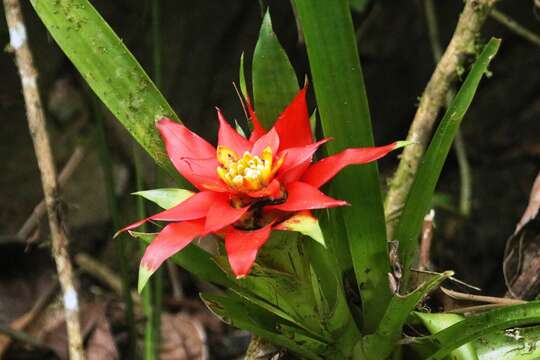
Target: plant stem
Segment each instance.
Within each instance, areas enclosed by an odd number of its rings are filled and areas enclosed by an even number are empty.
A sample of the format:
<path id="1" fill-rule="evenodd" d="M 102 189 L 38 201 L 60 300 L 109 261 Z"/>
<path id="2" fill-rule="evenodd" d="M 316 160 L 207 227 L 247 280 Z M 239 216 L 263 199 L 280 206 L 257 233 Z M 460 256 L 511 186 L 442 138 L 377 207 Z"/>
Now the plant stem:
<path id="1" fill-rule="evenodd" d="M 465 57 L 469 54 L 474 53 L 474 45 L 475 39 L 496 0 L 467 0 L 463 11 L 459 19 L 452 37 L 423 93 L 416 113 L 410 127 L 407 139 L 415 142 L 415 144 L 408 146 L 404 149 L 400 163 L 390 182 L 390 186 L 385 203 L 385 211 L 387 215 L 398 211 L 404 205 L 422 157 L 429 142 L 434 124 L 439 112 L 444 105 L 447 93 L 452 84 L 457 78 L 458 70 L 463 66 Z M 397 219 L 387 222 L 388 239 L 392 239 L 398 223 Z"/>
<path id="2" fill-rule="evenodd" d="M 34 208 L 31 215 L 28 218 L 17 233 L 17 237 L 24 241 L 28 241 L 28 239 L 39 222 L 42 217 L 46 212 L 46 206 L 45 201 L 43 198 Z M 60 187 L 63 187 L 72 175 L 84 157 L 85 153 L 85 148 L 79 144 L 73 151 L 71 156 L 62 169 L 58 177 L 58 183 Z"/>
<path id="3" fill-rule="evenodd" d="M 143 309 L 146 319 L 144 334 L 144 360 L 151 360 L 158 359 L 156 348 L 156 338 L 154 329 L 155 321 L 154 319 L 155 315 L 153 303 L 153 295 L 154 281 L 150 280 L 141 293 Z M 135 167 L 136 187 L 137 191 L 140 191 L 144 189 L 143 171 L 143 166 L 140 151 L 137 145 L 133 142 L 133 154 Z M 144 205 L 144 201 L 142 197 L 136 197 L 136 201 L 137 217 L 142 219 L 146 217 L 146 213 Z M 142 232 L 147 231 L 147 227 L 144 223 L 140 228 Z M 143 254 L 146 248 L 144 244 L 141 243 L 141 255 Z"/>
<path id="4" fill-rule="evenodd" d="M 113 166 L 107 140 L 103 116 L 100 110 L 100 105 L 97 99 L 92 96 L 94 116 L 96 120 L 98 146 L 101 165 L 103 170 L 108 207 L 112 220 L 114 229 L 118 229 L 122 225 L 120 219 L 118 203 L 115 192 L 115 182 L 113 172 Z M 122 294 L 125 305 L 125 315 L 128 332 L 128 343 L 126 356 L 133 359 L 136 349 L 136 332 L 132 299 L 130 285 L 130 275 L 129 262 L 126 249 L 126 236 L 122 234 L 114 239 L 116 251 L 119 260 L 122 285 Z"/>
<path id="5" fill-rule="evenodd" d="M 41 177 L 42 186 L 45 199 L 52 242 L 52 254 L 54 258 L 63 294 L 63 302 L 67 328 L 70 360 L 81 360 L 85 359 L 79 315 L 79 302 L 75 284 L 73 270 L 68 248 L 69 241 L 64 229 L 65 225 L 59 197 L 59 190 L 55 165 L 45 122 L 45 118 L 38 89 L 37 78 L 38 74 L 35 68 L 32 54 L 27 41 L 26 32 L 20 4 L 18 0 L 4 0 L 5 14 L 9 30 L 11 47 L 15 53 L 15 60 L 19 71 L 26 108 L 28 124 Z"/>

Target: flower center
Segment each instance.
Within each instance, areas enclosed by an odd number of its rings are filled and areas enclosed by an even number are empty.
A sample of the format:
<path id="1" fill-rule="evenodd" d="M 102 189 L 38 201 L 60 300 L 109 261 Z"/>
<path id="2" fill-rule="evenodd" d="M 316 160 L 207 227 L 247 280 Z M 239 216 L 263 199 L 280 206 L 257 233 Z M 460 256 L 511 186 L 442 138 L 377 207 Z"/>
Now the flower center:
<path id="1" fill-rule="evenodd" d="M 260 156 L 254 155 L 247 151 L 240 157 L 235 151 L 225 146 L 218 146 L 217 151 L 217 159 L 221 165 L 217 168 L 217 172 L 220 178 L 230 187 L 240 192 L 248 192 L 260 190 L 269 184 L 283 162 L 283 158 L 279 159 L 274 165 L 272 149 L 268 146 L 261 152 Z"/>

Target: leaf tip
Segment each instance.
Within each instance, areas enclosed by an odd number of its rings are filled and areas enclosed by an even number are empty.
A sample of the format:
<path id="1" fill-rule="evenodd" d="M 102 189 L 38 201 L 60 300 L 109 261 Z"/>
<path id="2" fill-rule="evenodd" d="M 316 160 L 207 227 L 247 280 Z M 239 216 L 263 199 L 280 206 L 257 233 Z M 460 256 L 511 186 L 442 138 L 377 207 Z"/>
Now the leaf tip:
<path id="1" fill-rule="evenodd" d="M 401 148 L 414 144 L 419 144 L 419 142 L 414 140 L 402 140 L 404 141 L 399 141 L 395 142 L 395 145 L 394 150 L 397 149 Z"/>
<path id="2" fill-rule="evenodd" d="M 147 267 L 143 264 L 141 264 L 139 268 L 138 281 L 138 294 L 142 293 L 143 290 L 149 279 L 153 273 L 154 271 Z"/>

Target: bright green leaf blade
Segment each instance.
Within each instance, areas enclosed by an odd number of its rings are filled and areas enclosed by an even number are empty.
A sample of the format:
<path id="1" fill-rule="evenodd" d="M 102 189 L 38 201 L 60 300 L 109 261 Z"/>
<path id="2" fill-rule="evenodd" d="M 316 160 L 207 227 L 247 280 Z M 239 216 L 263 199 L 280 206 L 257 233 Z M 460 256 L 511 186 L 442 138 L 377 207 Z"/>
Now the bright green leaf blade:
<path id="1" fill-rule="evenodd" d="M 458 323 L 465 319 L 462 315 L 446 313 L 427 313 L 415 312 L 414 314 L 419 318 L 431 334 L 437 333 L 457 323 Z M 478 358 L 475 347 L 473 343 L 468 343 L 452 351 L 450 355 L 453 360 L 478 360 Z"/>
<path id="2" fill-rule="evenodd" d="M 536 301 L 523 304 L 515 305 L 493 310 L 474 316 L 468 318 L 440 332 L 429 337 L 428 340 L 436 344 L 440 344 L 440 349 L 429 357 L 428 360 L 442 360 L 455 349 L 467 343 L 496 331 L 515 327 L 540 324 L 540 301 Z"/>
<path id="3" fill-rule="evenodd" d="M 267 310 L 296 324 L 317 336 L 324 336 L 321 329 L 321 322 L 315 308 L 315 301 L 309 278 L 309 269 L 306 265 L 306 260 L 301 254 L 298 235 L 290 232 L 275 231 L 258 254 L 254 265 L 249 276 L 235 282 L 238 287 L 238 293 L 247 298 L 253 298 L 253 295 L 266 302 L 268 306 L 263 305 L 255 299 L 253 301 Z M 228 261 L 224 256 L 217 259 L 222 268 L 228 269 Z"/>
<path id="4" fill-rule="evenodd" d="M 477 339 L 474 343 L 480 360 L 536 360 L 540 359 L 540 326 L 520 328 L 514 328 L 508 331 L 497 331 L 488 335 L 483 336 Z"/>
<path id="5" fill-rule="evenodd" d="M 350 147 L 373 146 L 373 140 L 370 117 L 364 83 L 356 45 L 356 40 L 348 0 L 324 1 L 294 0 L 306 43 L 317 103 L 317 107 L 325 135 L 335 139 L 326 145 L 331 154 Z M 353 205 L 345 209 L 330 210 L 336 214 L 332 218 L 343 218 L 342 226 L 346 229 L 332 229 L 332 236 L 341 240 L 329 245 L 333 248 L 344 271 L 353 265 L 358 283 L 361 287 L 363 310 L 363 320 L 366 331 L 374 331 L 383 314 L 391 295 L 388 286 L 387 274 L 389 269 L 385 223 L 377 167 L 374 163 L 347 168 L 333 180 L 332 194 L 337 198 L 346 200 Z M 346 237 L 336 235 L 346 233 Z M 327 235 L 327 243 L 332 240 Z M 354 264 L 349 253 L 349 246 Z"/>
<path id="6" fill-rule="evenodd" d="M 31 4 L 59 46 L 72 62 L 92 89 L 108 108 L 152 157 L 172 174 L 176 174 L 168 159 L 160 138 L 155 128 L 155 120 L 165 116 L 178 121 L 178 117 L 136 60 L 118 37 L 91 4 L 86 0 L 66 0 L 48 1 L 32 0 Z"/>
<path id="7" fill-rule="evenodd" d="M 179 204 L 194 194 L 193 192 L 188 190 L 175 188 L 162 188 L 160 189 L 156 189 L 134 192 L 133 195 L 137 195 L 142 197 L 155 203 L 159 206 L 164 209 L 169 209 Z"/>
<path id="8" fill-rule="evenodd" d="M 229 279 L 212 258 L 210 254 L 194 244 L 190 244 L 182 250 L 169 259 L 173 261 L 173 262 L 182 267 L 202 280 L 206 281 L 227 287 L 231 287 L 235 286 L 233 281 Z M 131 235 L 143 241 L 148 244 L 153 240 L 157 233 L 146 233 L 133 231 L 129 231 Z"/>
<path id="9" fill-rule="evenodd" d="M 296 73 L 273 31 L 269 11 L 264 16 L 259 36 L 253 56 L 252 77 L 255 110 L 260 121 L 265 128 L 270 128 L 281 113 L 294 97 L 299 89 Z"/>
<path id="10" fill-rule="evenodd" d="M 277 228 L 278 230 L 282 230 L 295 231 L 303 234 L 310 237 L 314 240 L 321 244 L 322 246 L 326 246 L 322 232 L 319 223 L 318 219 L 309 213 L 303 213 L 301 212 L 294 215 L 285 221 L 279 224 Z"/>
<path id="11" fill-rule="evenodd" d="M 490 62 L 495 55 L 500 45 L 500 40 L 492 39 L 488 43 L 470 71 L 465 81 L 449 106 L 428 148 L 412 186 L 400 219 L 396 234 L 396 238 L 399 242 L 400 259 L 404 272 L 404 279 L 406 284 L 412 260 L 416 252 L 423 219 L 429 210 L 434 192 L 445 161 L 463 118 L 471 103 L 480 81 L 487 69 Z"/>

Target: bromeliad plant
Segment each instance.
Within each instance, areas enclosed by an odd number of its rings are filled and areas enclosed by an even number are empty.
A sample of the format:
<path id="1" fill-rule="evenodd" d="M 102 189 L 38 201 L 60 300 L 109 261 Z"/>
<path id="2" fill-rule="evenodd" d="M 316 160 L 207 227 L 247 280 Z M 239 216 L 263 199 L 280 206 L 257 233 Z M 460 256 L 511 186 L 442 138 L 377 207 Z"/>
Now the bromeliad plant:
<path id="1" fill-rule="evenodd" d="M 141 264 L 139 287 L 143 286 L 155 269 L 168 257 L 201 279 L 217 285 L 222 293 L 201 295 L 208 307 L 225 321 L 289 350 L 293 356 L 309 359 L 447 359 L 539 358 L 536 348 L 525 354 L 513 350 L 519 345 L 499 333 L 506 328 L 540 323 L 540 304 L 536 302 L 495 310 L 466 319 L 447 314 L 428 314 L 414 311 L 424 297 L 453 273 L 445 272 L 415 283 L 411 278 L 423 216 L 428 212 L 435 187 L 452 142 L 482 77 L 500 45 L 498 39 L 487 42 L 443 117 L 424 158 L 401 215 L 389 257 L 378 171 L 374 163 L 344 168 L 350 165 L 370 162 L 407 143 L 401 142 L 374 148 L 371 123 L 348 0 L 292 0 L 305 39 L 321 130 L 327 138 L 314 143 L 305 98 L 306 89 L 300 90 L 294 70 L 272 30 L 269 14 L 265 15 L 253 57 L 251 80 L 255 114 L 252 110 L 241 61 L 240 86 L 254 127 L 249 138 L 234 130 L 218 110 L 219 128 L 217 149 L 179 123 L 179 119 L 127 49 L 87 0 L 32 0 L 33 7 L 63 51 L 69 57 L 98 96 L 158 164 L 175 176 L 176 170 L 199 190 L 163 189 L 138 192 L 166 210 L 123 228 L 149 244 Z M 224 238 L 225 248 L 211 254 L 198 246 L 192 239 L 211 234 Z M 133 230 L 148 220 L 166 222 L 159 233 L 141 233 Z M 313 162 L 315 151 L 326 141 L 327 158 Z M 405 324 L 416 329 L 403 341 Z M 339 207 L 317 212 L 321 227 L 311 210 Z M 325 195 L 319 187 L 325 186 L 333 197 Z M 529 328 L 526 334 L 538 334 L 537 328 Z"/>
<path id="2" fill-rule="evenodd" d="M 348 149 L 312 164 L 312 158 L 319 147 L 330 139 L 314 142 L 306 102 L 306 87 L 297 94 L 268 132 L 263 128 L 248 101 L 248 107 L 253 125 L 253 131 L 248 139 L 231 127 L 218 108 L 217 112 L 219 123 L 218 144 L 217 149 L 182 125 L 167 118 L 159 119 L 157 125 L 171 161 L 180 174 L 199 190 L 171 208 L 125 227 L 122 231 L 135 229 L 150 220 L 171 222 L 162 229 L 146 250 L 139 271 L 139 291 L 144 286 L 149 278 L 165 260 L 181 250 L 196 238 L 212 234 L 218 234 L 224 237 L 226 251 L 232 271 L 237 279 L 247 276 L 259 250 L 269 238 L 272 229 L 298 231 L 313 238 L 324 245 L 323 237 L 316 218 L 309 211 L 346 205 L 346 201 L 336 200 L 322 193 L 319 189 L 345 167 L 352 164 L 364 164 L 378 159 L 395 149 L 404 146 L 406 142 L 396 142 L 386 146 Z M 162 189 L 138 193 L 151 199 L 162 194 Z M 185 190 L 171 190 L 186 194 Z"/>

